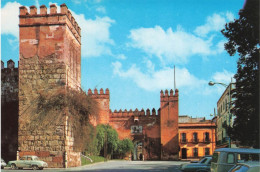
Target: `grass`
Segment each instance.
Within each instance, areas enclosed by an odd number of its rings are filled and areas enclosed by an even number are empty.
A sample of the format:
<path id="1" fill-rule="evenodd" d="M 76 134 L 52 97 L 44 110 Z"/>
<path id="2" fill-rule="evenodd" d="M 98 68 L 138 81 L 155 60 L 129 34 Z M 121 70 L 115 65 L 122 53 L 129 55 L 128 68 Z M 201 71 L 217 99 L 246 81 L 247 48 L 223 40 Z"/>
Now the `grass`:
<path id="1" fill-rule="evenodd" d="M 88 156 L 94 161 L 91 163 L 90 160 L 83 157 L 81 157 L 81 165 L 83 165 L 81 166 L 95 163 L 100 162 L 104 162 L 105 160 L 105 158 L 101 156 Z"/>

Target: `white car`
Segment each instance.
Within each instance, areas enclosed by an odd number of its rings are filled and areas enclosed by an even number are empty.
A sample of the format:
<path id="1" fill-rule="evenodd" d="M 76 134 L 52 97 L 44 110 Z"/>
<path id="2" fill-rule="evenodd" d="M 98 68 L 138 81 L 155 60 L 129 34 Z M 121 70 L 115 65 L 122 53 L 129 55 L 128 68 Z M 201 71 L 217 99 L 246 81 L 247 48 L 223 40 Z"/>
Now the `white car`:
<path id="1" fill-rule="evenodd" d="M 40 159 L 36 156 L 24 156 L 19 159 L 21 160 L 10 161 L 8 162 L 8 166 L 11 166 L 11 169 L 15 169 L 32 168 L 34 170 L 38 170 L 36 169 L 42 170 L 44 168 L 48 167 L 48 164 L 46 162 L 39 160 Z"/>
<path id="2" fill-rule="evenodd" d="M 1 169 L 5 169 L 3 168 L 7 166 L 5 165 L 7 165 L 5 161 L 1 158 Z"/>

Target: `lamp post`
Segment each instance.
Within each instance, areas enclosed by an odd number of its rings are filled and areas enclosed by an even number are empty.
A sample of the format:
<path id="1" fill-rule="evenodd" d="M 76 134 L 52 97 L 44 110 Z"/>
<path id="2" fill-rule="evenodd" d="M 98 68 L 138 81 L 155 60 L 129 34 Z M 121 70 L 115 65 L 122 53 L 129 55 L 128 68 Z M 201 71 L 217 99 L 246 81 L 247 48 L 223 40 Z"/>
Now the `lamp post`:
<path id="1" fill-rule="evenodd" d="M 215 82 L 211 81 L 207 84 L 210 86 L 215 86 L 213 85 L 218 84 L 224 86 L 225 88 L 229 87 L 228 90 L 229 99 L 228 102 L 229 102 L 228 105 L 228 114 L 229 126 L 231 122 L 232 113 L 231 115 L 231 85 L 236 83 L 232 83 L 232 79 L 231 82 L 229 85 L 219 82 Z M 231 147 L 231 140 L 229 136 L 228 137 L 228 141 L 229 145 L 228 145 L 230 149 Z"/>

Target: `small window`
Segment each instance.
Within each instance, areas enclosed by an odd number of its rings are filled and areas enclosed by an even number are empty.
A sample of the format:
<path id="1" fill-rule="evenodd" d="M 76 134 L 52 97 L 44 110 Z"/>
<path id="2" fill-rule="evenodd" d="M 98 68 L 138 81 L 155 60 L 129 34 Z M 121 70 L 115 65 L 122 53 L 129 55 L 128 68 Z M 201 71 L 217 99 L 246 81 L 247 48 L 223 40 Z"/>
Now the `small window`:
<path id="1" fill-rule="evenodd" d="M 28 160 L 32 160 L 32 158 L 30 157 L 28 157 Z"/>
<path id="2" fill-rule="evenodd" d="M 209 148 L 205 148 L 205 155 L 209 155 L 210 153 L 210 149 Z"/>
<path id="3" fill-rule="evenodd" d="M 194 157 L 198 157 L 198 148 L 193 148 L 193 153 Z"/>
<path id="4" fill-rule="evenodd" d="M 227 158 L 227 163 L 233 164 L 234 162 L 235 164 L 234 154 L 232 153 L 228 153 Z"/>
<path id="5" fill-rule="evenodd" d="M 186 133 L 181 133 L 181 142 L 184 143 L 186 142 Z"/>

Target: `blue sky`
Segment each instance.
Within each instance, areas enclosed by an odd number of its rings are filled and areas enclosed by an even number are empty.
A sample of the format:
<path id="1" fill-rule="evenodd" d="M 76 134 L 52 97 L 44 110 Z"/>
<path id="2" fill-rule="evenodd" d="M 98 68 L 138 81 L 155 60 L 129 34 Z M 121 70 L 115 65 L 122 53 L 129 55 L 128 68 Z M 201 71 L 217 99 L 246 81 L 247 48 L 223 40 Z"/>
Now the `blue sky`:
<path id="1" fill-rule="evenodd" d="M 38 0 L 34 1 L 22 0 L 13 1 L 1 0 L 1 59 L 6 63 L 9 59 L 13 59 L 17 65 L 19 57 L 18 24 L 19 6 L 23 5 L 28 7 L 34 5 L 39 8 L 43 4 L 47 6 L 54 3 L 60 5 L 65 2 L 82 30 L 82 88 L 86 90 L 90 89 L 110 88 L 110 106 L 111 110 L 153 108 L 158 109 L 160 105 L 160 90 L 170 89 L 174 87 L 174 77 L 173 66 L 176 66 L 176 85 L 179 90 L 179 114 L 195 117 L 203 117 L 210 118 L 210 114 L 213 114 L 218 100 L 225 88 L 221 86 L 210 87 L 207 83 L 211 80 L 228 84 L 236 71 L 236 63 L 238 56 L 230 57 L 224 49 L 224 44 L 227 40 L 219 33 L 226 23 L 238 17 L 238 12 L 244 5 L 244 0 L 94 0 L 48 1 Z"/>

